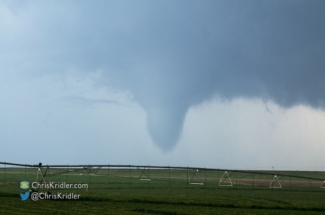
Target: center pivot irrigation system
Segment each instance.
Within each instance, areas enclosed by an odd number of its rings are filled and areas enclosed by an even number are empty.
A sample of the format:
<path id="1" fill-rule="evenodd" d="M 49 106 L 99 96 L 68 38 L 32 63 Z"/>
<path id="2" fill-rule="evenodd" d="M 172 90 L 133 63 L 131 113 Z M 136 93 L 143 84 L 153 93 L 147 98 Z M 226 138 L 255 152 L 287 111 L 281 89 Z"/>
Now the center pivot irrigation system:
<path id="1" fill-rule="evenodd" d="M 115 177 L 110 175 L 105 175 L 104 172 L 113 171 L 124 171 L 124 175 L 121 177 L 116 176 L 116 181 L 128 178 L 140 181 L 146 181 L 149 183 L 165 183 L 165 181 L 177 180 L 183 183 L 187 182 L 187 185 L 204 185 L 208 184 L 217 187 L 228 187 L 248 185 L 273 188 L 278 188 L 289 187 L 288 182 L 290 180 L 290 186 L 302 187 L 304 183 L 307 188 L 309 182 L 313 181 L 313 187 L 317 188 L 325 188 L 325 175 L 322 171 L 315 174 L 315 172 L 310 172 L 313 177 L 306 176 L 306 172 L 297 172 L 300 173 L 304 173 L 304 175 L 300 175 L 293 171 L 258 171 L 221 169 L 211 168 L 188 167 L 174 166 L 161 166 L 127 165 L 113 165 L 109 164 L 99 165 L 43 165 L 41 162 L 37 164 L 20 164 L 16 163 L 0 162 L 0 170 L 3 169 L 0 173 L 0 183 L 2 179 L 1 174 L 10 174 L 10 169 L 12 171 L 21 169 L 25 169 L 25 175 L 27 167 L 29 170 L 29 174 L 33 174 L 35 168 L 36 182 L 43 184 L 50 182 L 55 176 L 66 175 L 70 175 L 81 176 L 85 175 L 94 176 L 102 176 Z"/>

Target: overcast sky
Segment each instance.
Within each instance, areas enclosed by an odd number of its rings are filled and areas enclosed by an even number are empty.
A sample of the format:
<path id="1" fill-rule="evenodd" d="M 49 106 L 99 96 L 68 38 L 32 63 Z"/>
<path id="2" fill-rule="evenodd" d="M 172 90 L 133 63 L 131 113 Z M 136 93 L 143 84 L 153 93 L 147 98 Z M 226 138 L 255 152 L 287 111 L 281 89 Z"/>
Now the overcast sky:
<path id="1" fill-rule="evenodd" d="M 0 161 L 19 163 L 72 164 L 126 164 L 175 165 L 243 169 L 310 169 L 320 170 L 325 168 L 325 30 L 325 0 L 263 1 L 259 0 L 195 1 L 98 1 L 0 1 Z"/>

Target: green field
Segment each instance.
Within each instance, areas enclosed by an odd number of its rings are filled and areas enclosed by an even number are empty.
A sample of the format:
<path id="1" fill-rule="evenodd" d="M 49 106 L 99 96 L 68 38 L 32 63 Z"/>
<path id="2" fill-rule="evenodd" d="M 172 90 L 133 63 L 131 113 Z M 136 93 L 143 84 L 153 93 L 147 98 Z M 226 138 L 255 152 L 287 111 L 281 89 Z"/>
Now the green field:
<path id="1" fill-rule="evenodd" d="M 0 214 L 116 214 L 325 214 L 325 189 L 322 189 L 324 173 L 320 172 L 278 171 L 273 172 L 261 171 L 229 171 L 219 170 L 163 168 L 164 169 L 127 167 L 118 168 L 49 168 L 44 178 L 46 182 L 52 182 L 56 183 L 63 182 L 77 184 L 87 184 L 89 188 L 77 189 L 39 189 L 38 192 L 69 193 L 80 194 L 80 199 L 74 200 L 45 200 L 33 201 L 29 199 L 25 201 L 20 200 L 19 193 L 24 191 L 19 188 L 19 181 L 26 180 L 32 182 L 41 181 L 42 177 L 37 168 L 16 168 L 4 166 L 0 170 Z M 47 168 L 42 168 L 44 174 Z"/>

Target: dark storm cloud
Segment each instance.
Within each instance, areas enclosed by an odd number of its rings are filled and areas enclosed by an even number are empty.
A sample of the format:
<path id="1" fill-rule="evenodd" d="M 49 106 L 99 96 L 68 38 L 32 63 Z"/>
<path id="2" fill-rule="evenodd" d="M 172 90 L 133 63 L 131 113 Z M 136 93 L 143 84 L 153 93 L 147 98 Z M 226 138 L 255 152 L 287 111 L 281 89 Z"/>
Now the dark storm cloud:
<path id="1" fill-rule="evenodd" d="M 325 40 L 325 1 L 294 1 L 130 1 L 126 2 L 116 1 L 53 3 L 53 5 L 36 2 L 30 4 L 27 11 L 29 17 L 20 31 L 12 33 L 5 40 L 13 42 L 12 46 L 1 45 L 18 58 L 25 61 L 26 68 L 33 72 L 59 72 L 71 67 L 76 67 L 83 71 L 93 71 L 99 69 L 103 72 L 102 84 L 124 90 L 129 90 L 148 114 L 148 129 L 154 141 L 165 151 L 172 149 L 181 134 L 184 118 L 189 107 L 208 99 L 216 94 L 225 99 L 240 97 L 270 99 L 285 107 L 289 107 L 300 103 L 317 108 L 324 108 L 325 94 Z M 21 12 L 21 18 L 27 12 Z"/>

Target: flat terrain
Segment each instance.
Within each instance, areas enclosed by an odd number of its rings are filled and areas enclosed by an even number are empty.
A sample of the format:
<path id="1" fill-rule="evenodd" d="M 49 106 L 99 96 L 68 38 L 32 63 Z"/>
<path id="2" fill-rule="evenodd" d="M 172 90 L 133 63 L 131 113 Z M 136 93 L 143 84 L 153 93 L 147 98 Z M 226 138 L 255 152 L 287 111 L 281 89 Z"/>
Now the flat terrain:
<path id="1" fill-rule="evenodd" d="M 24 180 L 41 182 L 42 176 L 37 168 L 0 168 L 0 214 L 325 214 L 325 189 L 321 188 L 323 183 L 324 172 L 297 172 L 288 171 L 266 172 L 254 172 L 216 171 L 184 169 L 119 168 L 93 169 L 78 168 L 49 168 L 44 178 L 46 182 L 86 183 L 89 188 L 77 189 L 40 189 L 39 192 L 68 193 L 80 194 L 80 200 L 45 200 L 33 201 L 29 199 L 22 202 L 18 194 L 24 191 L 19 188 L 19 181 Z M 47 168 L 42 169 L 44 175 Z"/>
<path id="2" fill-rule="evenodd" d="M 281 201 L 268 199 L 248 197 L 210 196 L 185 196 L 179 195 L 175 196 L 155 195 L 138 192 L 119 192 L 115 191 L 111 193 L 81 193 L 81 199 L 77 200 L 40 200 L 36 202 L 29 200 L 22 202 L 17 193 L 0 192 L 0 213 L 3 214 L 325 214 L 324 202 L 304 201 Z"/>

